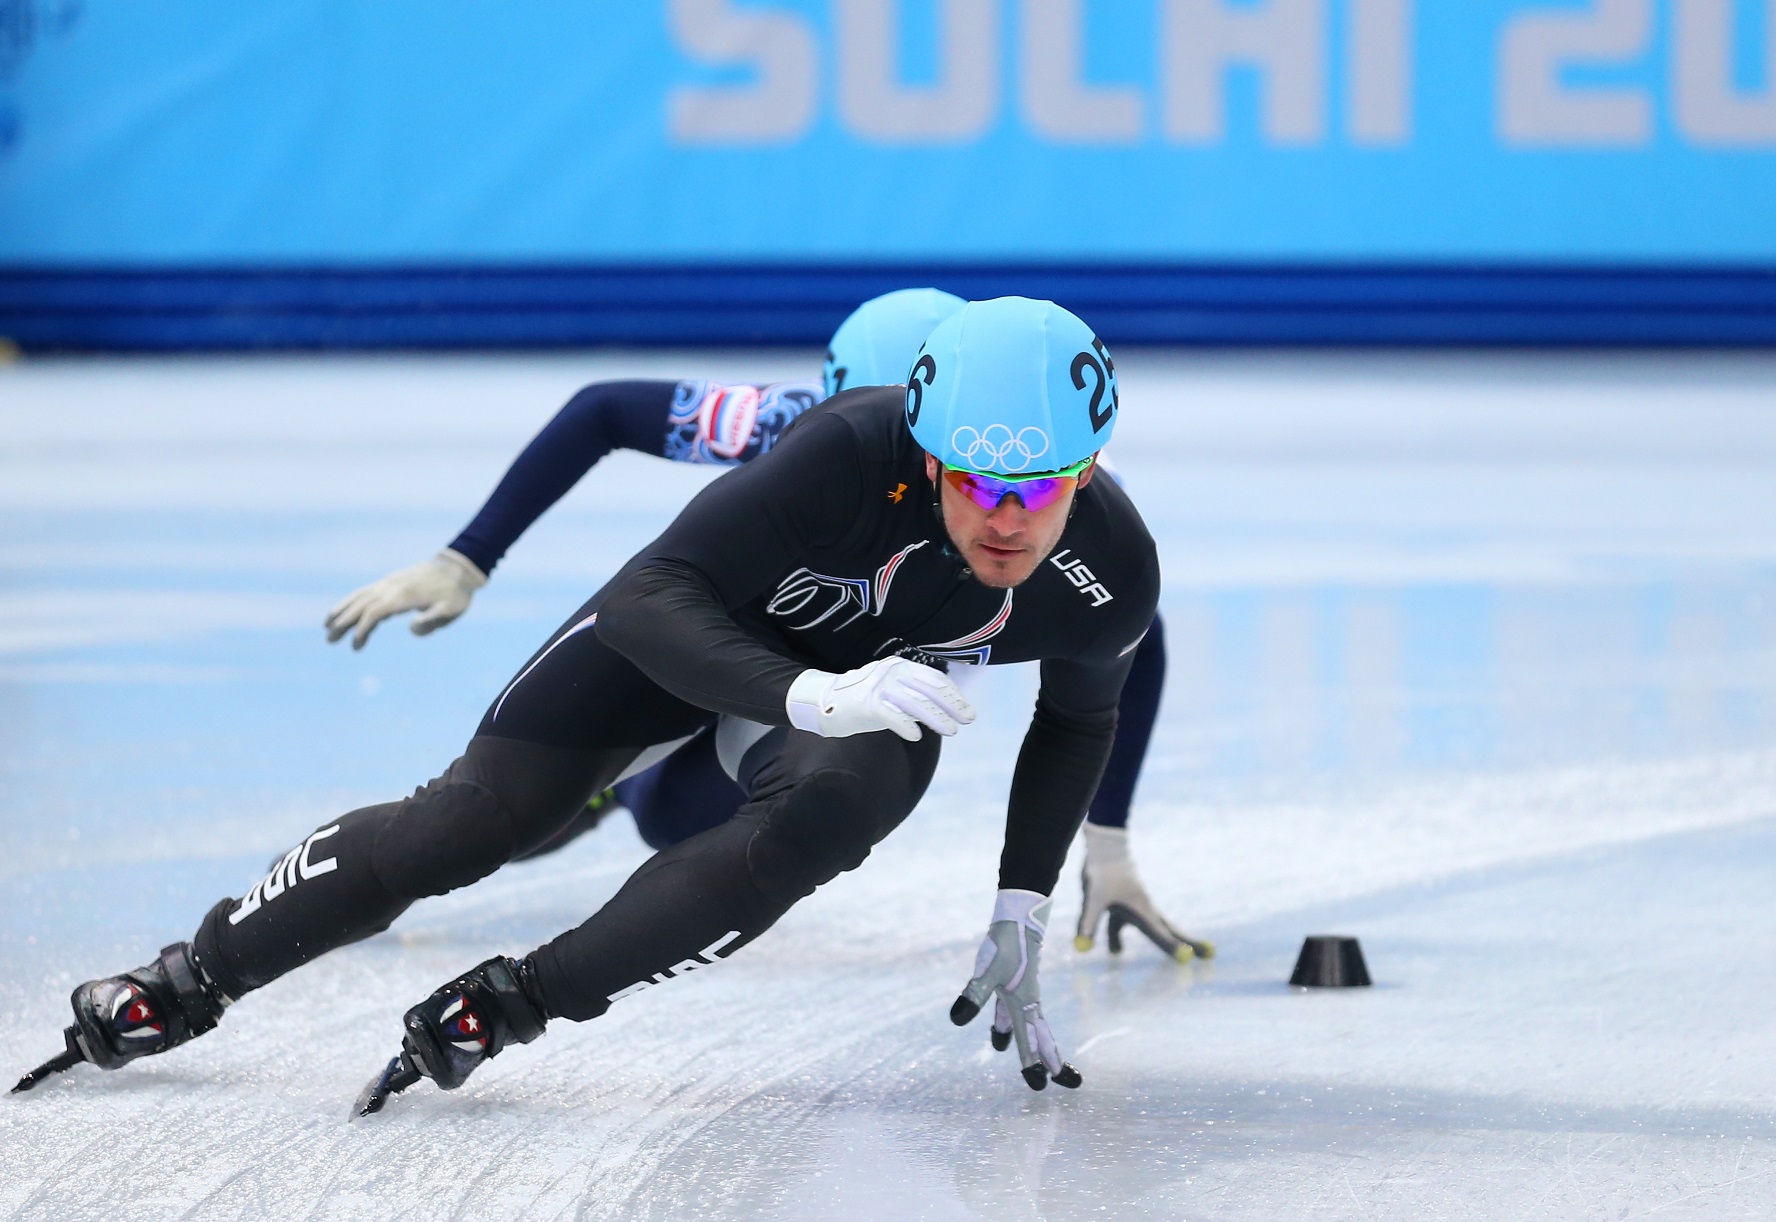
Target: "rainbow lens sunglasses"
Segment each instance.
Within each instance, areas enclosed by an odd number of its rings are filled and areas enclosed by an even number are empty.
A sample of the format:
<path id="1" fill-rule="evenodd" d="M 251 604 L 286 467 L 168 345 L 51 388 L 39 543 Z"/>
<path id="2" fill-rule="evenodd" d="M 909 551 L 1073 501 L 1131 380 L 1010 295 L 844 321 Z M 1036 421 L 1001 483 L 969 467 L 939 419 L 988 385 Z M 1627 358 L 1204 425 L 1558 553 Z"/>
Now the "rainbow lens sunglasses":
<path id="1" fill-rule="evenodd" d="M 1094 455 L 1064 469 L 1027 475 L 990 475 L 944 464 L 942 478 L 950 486 L 981 508 L 990 511 L 995 509 L 1009 496 L 1016 496 L 1027 511 L 1038 512 L 1055 503 L 1078 484 L 1079 477 L 1095 460 Z"/>

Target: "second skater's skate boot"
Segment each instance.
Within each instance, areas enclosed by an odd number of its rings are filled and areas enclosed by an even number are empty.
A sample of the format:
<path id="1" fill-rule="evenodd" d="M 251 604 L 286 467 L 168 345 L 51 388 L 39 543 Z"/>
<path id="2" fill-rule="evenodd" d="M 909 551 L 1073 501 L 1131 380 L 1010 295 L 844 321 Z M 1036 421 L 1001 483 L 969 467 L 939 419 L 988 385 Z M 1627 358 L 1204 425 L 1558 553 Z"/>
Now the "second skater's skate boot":
<path id="1" fill-rule="evenodd" d="M 353 1111 L 354 1118 L 380 1111 L 388 1097 L 427 1077 L 447 1091 L 461 1086 L 476 1067 L 511 1044 L 530 1042 L 543 1033 L 546 1019 L 529 962 L 496 956 L 441 988 L 405 1013 L 402 1050 L 361 1093 Z"/>
<path id="2" fill-rule="evenodd" d="M 155 1054 L 184 1043 L 214 1028 L 229 1000 L 205 972 L 189 942 L 166 947 L 154 962 L 117 976 L 87 982 L 74 989 L 71 999 L 75 1022 L 64 1031 L 66 1050 L 20 1080 L 13 1091 L 29 1090 L 50 1075 L 85 1061 L 104 1069 L 114 1069 L 143 1056 Z"/>

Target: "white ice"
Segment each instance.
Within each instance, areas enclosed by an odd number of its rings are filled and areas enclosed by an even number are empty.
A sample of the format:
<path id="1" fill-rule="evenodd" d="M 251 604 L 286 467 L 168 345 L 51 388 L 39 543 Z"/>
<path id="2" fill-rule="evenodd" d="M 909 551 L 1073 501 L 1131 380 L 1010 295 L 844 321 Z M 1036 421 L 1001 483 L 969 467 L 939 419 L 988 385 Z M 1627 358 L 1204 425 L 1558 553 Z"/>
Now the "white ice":
<path id="1" fill-rule="evenodd" d="M 400 1011 L 452 974 L 495 952 L 519 953 L 585 918 L 647 853 L 626 821 L 406 915 L 389 934 L 334 954 L 242 1001 L 210 1037 L 110 1075 L 83 1067 L 0 1105 L 0 1216 L 69 1217 L 1500 1218 L 1776 1216 L 1776 360 L 1766 357 L 1165 354 L 1121 353 L 1124 412 L 1115 455 L 1162 548 L 1172 663 L 1165 709 L 1132 823 L 1137 857 L 1162 907 L 1221 950 L 1214 962 L 1181 967 L 1136 943 L 1118 959 L 1071 949 L 1077 861 L 1064 874 L 1044 970 L 1046 1009 L 1086 1085 L 1032 1095 L 976 1028 L 946 1021 L 990 909 L 1004 790 L 1034 680 L 1011 669 L 974 689 L 989 713 L 952 746 L 926 803 L 861 869 L 826 888 L 737 958 L 502 1056 L 455 1095 L 417 1086 L 374 1119 L 347 1125 L 347 1104 L 396 1044 Z M 528 651 L 698 487 L 705 473 L 630 456 L 613 457 L 521 542 L 463 621 L 426 640 L 386 625 L 362 654 L 322 644 L 320 618 L 348 590 L 447 542 L 525 439 L 579 383 L 609 376 L 808 376 L 815 353 L 699 353 L 512 357 L 29 361 L 0 373 L 0 1064 L 19 1073 L 57 1049 L 73 984 L 143 962 L 325 817 L 403 792 L 442 767 Z M 1370 990 L 1308 993 L 1284 984 L 1303 934 L 1359 935 L 1378 983 Z"/>

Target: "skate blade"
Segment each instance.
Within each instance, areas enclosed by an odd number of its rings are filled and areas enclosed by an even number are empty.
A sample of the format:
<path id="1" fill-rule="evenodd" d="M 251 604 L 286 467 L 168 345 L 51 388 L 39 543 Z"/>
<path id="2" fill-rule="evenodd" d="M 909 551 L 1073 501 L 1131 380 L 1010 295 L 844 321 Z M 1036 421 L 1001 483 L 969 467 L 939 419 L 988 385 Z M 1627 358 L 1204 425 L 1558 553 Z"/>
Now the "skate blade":
<path id="1" fill-rule="evenodd" d="M 404 1052 L 390 1060 L 387 1066 L 369 1082 L 357 1098 L 349 1117 L 351 1121 L 380 1112 L 390 1096 L 403 1090 L 417 1082 L 422 1076 L 413 1066 Z"/>
<path id="2" fill-rule="evenodd" d="M 55 1074 L 66 1071 L 75 1065 L 84 1062 L 86 1058 L 76 1042 L 74 1031 L 71 1027 L 65 1035 L 67 1046 L 64 1050 L 20 1078 L 10 1092 L 14 1094 L 29 1091 Z"/>

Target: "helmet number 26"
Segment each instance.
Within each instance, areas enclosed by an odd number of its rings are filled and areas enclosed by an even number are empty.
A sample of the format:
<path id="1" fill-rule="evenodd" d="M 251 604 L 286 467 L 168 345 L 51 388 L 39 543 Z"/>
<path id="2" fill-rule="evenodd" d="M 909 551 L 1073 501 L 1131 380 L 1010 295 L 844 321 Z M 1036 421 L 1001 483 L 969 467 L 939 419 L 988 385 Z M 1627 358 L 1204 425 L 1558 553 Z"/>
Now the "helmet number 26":
<path id="1" fill-rule="evenodd" d="M 909 427 L 917 425 L 922 407 L 923 390 L 933 383 L 937 370 L 935 360 L 928 354 L 922 354 L 911 371 L 907 382 L 906 416 Z"/>

